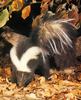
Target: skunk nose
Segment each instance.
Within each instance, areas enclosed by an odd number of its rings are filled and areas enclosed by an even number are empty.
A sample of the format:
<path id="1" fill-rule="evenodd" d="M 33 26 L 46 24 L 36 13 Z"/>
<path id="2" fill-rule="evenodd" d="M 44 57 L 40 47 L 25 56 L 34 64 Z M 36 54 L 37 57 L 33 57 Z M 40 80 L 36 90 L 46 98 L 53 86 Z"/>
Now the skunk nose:
<path id="1" fill-rule="evenodd" d="M 23 83 L 21 82 L 17 82 L 17 86 L 19 87 L 23 87 Z"/>
<path id="2" fill-rule="evenodd" d="M 20 87 L 24 86 L 25 84 L 24 80 L 25 82 L 25 77 L 23 72 L 18 72 L 17 77 L 17 85 Z"/>
<path id="3" fill-rule="evenodd" d="M 24 81 L 24 77 L 22 80 L 18 81 L 17 80 L 17 85 L 20 87 L 25 87 L 31 82 L 32 78 L 30 79 L 26 78 Z"/>
<path id="4" fill-rule="evenodd" d="M 25 81 L 27 82 L 20 81 L 22 82 L 18 82 L 17 85 L 19 87 L 25 87 L 31 82 L 29 81 Z"/>
<path id="5" fill-rule="evenodd" d="M 21 81 L 17 81 L 17 86 L 20 87 L 25 87 L 32 81 L 30 80 L 25 80 L 27 81 L 23 80 Z"/>

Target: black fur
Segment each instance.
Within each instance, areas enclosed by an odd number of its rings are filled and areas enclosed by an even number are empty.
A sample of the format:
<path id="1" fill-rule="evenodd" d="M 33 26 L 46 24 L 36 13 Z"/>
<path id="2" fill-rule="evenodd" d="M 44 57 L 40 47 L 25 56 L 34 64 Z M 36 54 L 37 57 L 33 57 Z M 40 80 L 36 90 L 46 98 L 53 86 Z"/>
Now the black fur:
<path id="1" fill-rule="evenodd" d="M 23 55 L 29 47 L 30 49 L 33 44 L 34 43 L 31 43 L 30 39 L 26 39 L 24 40 L 19 43 L 18 44 L 16 48 L 18 58 L 21 59 L 22 55 Z"/>

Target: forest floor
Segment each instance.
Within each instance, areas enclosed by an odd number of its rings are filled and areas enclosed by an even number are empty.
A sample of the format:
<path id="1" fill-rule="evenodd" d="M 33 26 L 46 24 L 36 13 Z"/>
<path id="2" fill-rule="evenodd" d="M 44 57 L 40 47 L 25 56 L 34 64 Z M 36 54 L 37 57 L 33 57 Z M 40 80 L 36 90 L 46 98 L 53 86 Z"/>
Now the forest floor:
<path id="1" fill-rule="evenodd" d="M 9 79 L 11 75 L 11 72 L 9 67 L 5 68 L 4 67 L 4 72 L 1 68 L 0 71 L 2 73 L 3 73 L 0 77 L 0 100 L 81 100 L 81 72 L 80 73 L 81 69 L 81 65 L 77 67 L 75 72 L 73 73 L 72 73 L 69 72 L 73 69 L 72 67 L 68 69 L 67 68 L 67 72 L 71 74 L 68 74 L 66 72 L 66 70 L 62 72 L 63 71 L 59 71 L 50 69 L 50 75 L 51 75 L 49 80 L 46 80 L 43 76 L 37 75 L 35 75 L 35 77 L 29 85 L 25 87 L 18 87 L 15 83 L 9 82 Z"/>

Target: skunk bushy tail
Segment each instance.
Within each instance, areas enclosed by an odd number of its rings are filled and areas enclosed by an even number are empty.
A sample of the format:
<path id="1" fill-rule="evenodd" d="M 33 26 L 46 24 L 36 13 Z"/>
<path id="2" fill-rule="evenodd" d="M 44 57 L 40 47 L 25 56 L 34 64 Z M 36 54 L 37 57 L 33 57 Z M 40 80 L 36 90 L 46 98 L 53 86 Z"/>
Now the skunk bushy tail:
<path id="1" fill-rule="evenodd" d="M 73 48 L 73 41 L 77 36 L 77 32 L 75 28 L 76 27 L 74 27 L 68 22 L 72 20 L 72 19 L 65 20 L 61 19 L 57 20 L 53 18 L 49 18 L 45 19 L 45 16 L 43 16 L 40 21 L 40 24 L 38 25 L 37 26 L 33 31 L 32 34 L 32 38 L 33 42 L 39 43 L 37 44 L 42 48 L 44 48 L 47 52 L 48 50 L 49 55 L 50 53 L 55 54 L 56 54 L 60 55 L 62 50 L 64 52 L 65 52 L 65 48 L 69 48 L 67 47 Z M 60 47 L 60 50 L 58 49 L 58 43 Z"/>
<path id="2" fill-rule="evenodd" d="M 32 41 L 42 48 L 43 54 L 44 56 L 48 55 L 52 56 L 59 55 L 59 56 L 63 54 L 69 54 L 66 52 L 71 52 L 75 53 L 75 48 L 74 43 L 75 45 L 74 41 L 75 43 L 77 35 L 78 34 L 75 28 L 70 22 L 70 21 L 74 19 L 69 19 L 65 20 L 61 19 L 56 19 L 56 15 L 51 16 L 53 17 L 47 17 L 49 16 L 45 15 L 39 18 L 40 19 L 39 23 L 40 22 L 37 26 L 38 27 L 35 27 L 32 33 Z M 73 55 L 75 55 L 74 53 Z"/>

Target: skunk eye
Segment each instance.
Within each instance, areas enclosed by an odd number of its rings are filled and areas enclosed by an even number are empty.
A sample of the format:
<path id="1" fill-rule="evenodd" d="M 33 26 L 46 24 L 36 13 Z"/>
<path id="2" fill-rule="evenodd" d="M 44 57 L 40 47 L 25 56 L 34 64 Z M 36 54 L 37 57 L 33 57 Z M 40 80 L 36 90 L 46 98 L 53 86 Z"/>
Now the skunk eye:
<path id="1" fill-rule="evenodd" d="M 35 65 L 36 67 L 37 63 L 37 59 L 31 59 L 28 63 L 27 65 L 30 66 L 31 69 L 33 65 L 33 69 Z"/>
<path id="2" fill-rule="evenodd" d="M 37 54 L 37 59 L 32 59 L 27 63 L 27 67 L 28 65 L 30 69 L 35 70 L 38 65 L 40 60 L 40 56 L 42 54 L 39 54 L 38 56 Z"/>

